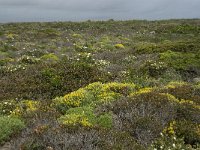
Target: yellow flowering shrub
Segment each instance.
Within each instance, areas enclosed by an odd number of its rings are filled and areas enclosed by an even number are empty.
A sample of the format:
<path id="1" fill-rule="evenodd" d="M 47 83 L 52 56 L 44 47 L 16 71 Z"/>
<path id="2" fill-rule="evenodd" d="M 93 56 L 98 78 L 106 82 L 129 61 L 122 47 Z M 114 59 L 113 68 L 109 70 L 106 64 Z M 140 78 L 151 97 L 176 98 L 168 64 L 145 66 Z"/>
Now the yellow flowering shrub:
<path id="1" fill-rule="evenodd" d="M 78 90 L 73 92 L 71 92 L 71 93 L 64 96 L 64 102 L 68 105 L 73 107 L 77 107 L 80 106 L 81 102 L 85 97 L 85 90 L 81 89 Z"/>
<path id="2" fill-rule="evenodd" d="M 115 48 L 120 49 L 124 49 L 126 47 L 122 44 L 115 44 Z"/>
<path id="3" fill-rule="evenodd" d="M 123 83 L 119 83 L 115 82 L 103 84 L 99 82 L 95 82 L 95 83 L 90 84 L 84 88 L 80 88 L 79 90 L 72 92 L 68 94 L 63 97 L 59 97 L 53 100 L 53 104 L 57 109 L 59 111 L 64 115 L 59 118 L 59 123 L 69 126 L 74 126 L 79 125 L 87 127 L 98 126 L 109 128 L 112 126 L 112 118 L 110 114 L 108 113 L 98 115 L 94 113 L 96 107 L 102 104 L 106 104 L 116 100 L 123 96 L 127 96 L 128 95 L 135 90 L 135 85 L 133 84 Z"/>
<path id="4" fill-rule="evenodd" d="M 178 86 L 188 85 L 186 84 L 188 83 L 182 82 L 176 82 L 175 81 L 168 83 L 169 84 L 165 87 L 168 88 L 174 88 Z"/>
<path id="5" fill-rule="evenodd" d="M 134 84 L 126 83 L 119 83 L 115 82 L 103 84 L 99 82 L 95 82 L 95 83 L 90 84 L 87 86 L 76 91 L 72 92 L 68 94 L 63 97 L 58 97 L 53 100 L 53 104 L 60 112 L 65 113 L 69 108 L 87 106 L 95 106 L 98 104 L 100 104 L 110 102 L 119 98 L 124 95 L 125 96 L 129 95 L 129 94 L 135 90 L 135 86 Z"/>
<path id="6" fill-rule="evenodd" d="M 13 40 L 14 39 L 17 37 L 18 37 L 18 35 L 13 33 L 8 33 L 10 34 L 6 34 L 6 38 L 9 39 Z"/>
<path id="7" fill-rule="evenodd" d="M 84 88 L 84 89 L 94 95 L 99 95 L 97 94 L 101 93 L 102 90 L 104 86 L 105 85 L 100 82 L 95 82 L 91 84 L 90 84 Z"/>
<path id="8" fill-rule="evenodd" d="M 146 87 L 148 88 L 143 88 L 136 92 L 131 93 L 130 96 L 133 96 L 145 93 L 148 93 L 152 91 L 153 89 L 154 88 L 150 88 Z"/>
<path id="9" fill-rule="evenodd" d="M 104 88 L 107 92 L 107 90 L 112 91 L 114 92 L 128 95 L 135 90 L 135 84 L 126 83 L 122 83 L 113 82 L 106 84 L 105 84 Z"/>
<path id="10" fill-rule="evenodd" d="M 17 102 L 13 100 L 9 100 L 11 101 L 4 101 L 0 103 L 0 115 L 6 115 L 17 116 L 15 115 L 19 116 L 25 113 L 30 113 L 36 111 L 39 107 L 40 102 L 39 101 L 25 100 Z"/>
<path id="11" fill-rule="evenodd" d="M 62 123 L 62 124 L 70 126 L 72 126 L 70 125 L 74 126 L 78 124 L 79 125 L 81 125 L 85 127 L 89 127 L 93 125 L 89 122 L 87 117 L 79 114 L 72 114 L 70 115 L 63 116 L 59 119 Z"/>
<path id="12" fill-rule="evenodd" d="M 176 121 L 171 121 L 173 122 L 170 122 L 169 126 L 164 129 L 163 132 L 165 134 L 169 135 L 170 136 L 174 136 L 175 134 L 176 125 Z"/>
<path id="13" fill-rule="evenodd" d="M 24 101 L 20 101 L 17 105 L 16 108 L 12 111 L 11 115 L 15 115 L 19 116 L 24 114 L 27 113 L 31 113 L 37 110 L 38 110 L 40 102 L 39 101 L 27 100 L 22 100 Z"/>
<path id="14" fill-rule="evenodd" d="M 112 92 L 108 92 L 104 91 L 106 92 L 102 92 L 96 97 L 99 99 L 99 103 L 105 103 L 110 102 L 115 100 L 121 96 L 119 93 Z"/>

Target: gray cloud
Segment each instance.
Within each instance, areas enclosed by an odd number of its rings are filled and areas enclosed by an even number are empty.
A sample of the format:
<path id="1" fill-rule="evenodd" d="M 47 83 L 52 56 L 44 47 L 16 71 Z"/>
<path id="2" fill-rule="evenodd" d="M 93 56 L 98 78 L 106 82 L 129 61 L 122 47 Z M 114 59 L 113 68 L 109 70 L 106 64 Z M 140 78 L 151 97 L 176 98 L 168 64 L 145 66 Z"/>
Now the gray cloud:
<path id="1" fill-rule="evenodd" d="M 35 5 L 40 4 L 36 1 L 32 1 L 24 0 L 0 0 L 0 7 L 8 7 L 17 6 L 15 7 L 22 6 Z"/>
<path id="2" fill-rule="evenodd" d="M 30 21 L 69 21 L 67 20 L 78 21 L 92 19 L 98 20 L 99 19 L 110 19 L 110 18 L 123 20 L 130 19 L 158 19 L 181 18 L 200 18 L 200 0 L 95 0 L 97 1 L 91 0 L 33 0 L 0 0 L 0 22 Z"/>

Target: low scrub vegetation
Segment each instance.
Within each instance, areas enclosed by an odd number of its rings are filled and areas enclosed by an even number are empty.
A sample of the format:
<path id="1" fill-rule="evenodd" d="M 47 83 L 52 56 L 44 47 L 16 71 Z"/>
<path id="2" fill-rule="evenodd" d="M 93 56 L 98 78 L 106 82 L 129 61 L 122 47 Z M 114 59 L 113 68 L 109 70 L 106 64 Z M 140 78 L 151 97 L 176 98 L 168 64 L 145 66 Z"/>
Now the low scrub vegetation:
<path id="1" fill-rule="evenodd" d="M 112 149 L 135 150 L 141 150 L 145 149 L 154 150 L 169 149 L 173 150 L 180 149 L 191 150 L 200 148 L 200 35 L 199 20 L 192 20 L 132 21 L 88 21 L 79 23 L 71 22 L 41 23 L 9 23 L 0 25 L 0 146 L 9 141 L 11 149 L 32 150 L 62 150 L 69 149 L 108 150 Z"/>

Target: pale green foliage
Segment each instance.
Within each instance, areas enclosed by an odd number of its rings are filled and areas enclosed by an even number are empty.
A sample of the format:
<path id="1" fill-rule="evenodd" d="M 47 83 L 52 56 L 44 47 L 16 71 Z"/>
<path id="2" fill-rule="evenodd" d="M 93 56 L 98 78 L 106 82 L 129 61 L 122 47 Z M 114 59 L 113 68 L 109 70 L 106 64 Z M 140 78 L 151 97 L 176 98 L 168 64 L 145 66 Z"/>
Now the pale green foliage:
<path id="1" fill-rule="evenodd" d="M 42 60 L 49 61 L 58 61 L 59 59 L 55 54 L 51 53 L 47 54 L 46 54 L 41 57 Z"/>
<path id="2" fill-rule="evenodd" d="M 75 126 L 80 125 L 84 127 L 90 127 L 97 126 L 105 128 L 111 128 L 112 126 L 112 119 L 111 114 L 105 114 L 99 115 L 99 116 L 95 114 L 93 108 L 89 107 L 78 107 L 74 108 L 71 108 L 67 111 L 65 115 L 60 117 L 59 120 L 60 123 L 69 126 Z"/>
<path id="3" fill-rule="evenodd" d="M 0 119 L 0 144 L 4 142 L 9 139 L 10 136 L 15 133 L 19 131 L 25 127 L 25 125 L 20 119 L 16 118 L 9 117 L 5 116 L 1 116 Z"/>

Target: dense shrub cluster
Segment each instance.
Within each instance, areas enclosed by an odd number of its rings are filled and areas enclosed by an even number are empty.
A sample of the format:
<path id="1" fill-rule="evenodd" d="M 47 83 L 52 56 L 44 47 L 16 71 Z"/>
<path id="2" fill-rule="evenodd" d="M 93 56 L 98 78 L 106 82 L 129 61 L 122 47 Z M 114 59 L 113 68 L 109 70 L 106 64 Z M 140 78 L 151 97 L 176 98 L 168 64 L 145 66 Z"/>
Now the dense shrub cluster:
<path id="1" fill-rule="evenodd" d="M 84 88 L 78 90 L 66 95 L 63 97 L 59 97 L 57 98 L 53 101 L 55 106 L 54 107 L 63 114 L 66 114 L 59 119 L 62 124 L 69 125 L 80 125 L 88 127 L 98 126 L 106 128 L 111 128 L 112 126 L 112 117 L 110 113 L 109 112 L 107 113 L 99 112 L 99 114 L 95 114 L 95 108 L 100 105 L 110 103 L 120 98 L 121 97 L 129 95 L 129 94 L 135 90 L 135 84 L 131 84 L 115 83 L 116 82 L 104 84 L 97 82 L 95 83 L 90 84 Z"/>
<path id="2" fill-rule="evenodd" d="M 145 145 L 147 145 L 151 143 L 160 133 L 166 125 L 176 117 L 176 108 L 177 102 L 175 98 L 171 95 L 154 92 L 150 92 L 150 91 L 146 89 L 139 92 L 138 92 L 127 98 L 124 98 L 113 103 L 109 106 L 108 106 L 107 110 L 112 111 L 115 115 L 115 127 L 119 130 L 125 131 L 132 135 L 134 137 L 141 143 Z"/>
<path id="3" fill-rule="evenodd" d="M 200 115 L 199 113 L 200 107 L 192 101 L 180 99 L 176 99 L 176 93 L 172 93 L 170 94 L 165 91 L 166 88 L 176 88 L 188 85 L 187 83 L 171 83 L 162 89 L 152 88 L 144 88 L 137 91 L 134 84 L 112 83 L 103 84 L 99 82 L 95 82 L 85 87 L 61 97 L 54 99 L 52 104 L 39 104 L 33 101 L 25 101 L 15 105 L 15 109 L 12 103 L 10 105 L 11 115 L 16 115 L 24 117 L 29 117 L 30 122 L 27 122 L 29 127 L 28 129 L 22 132 L 22 136 L 27 136 L 26 140 L 19 138 L 19 140 L 13 141 L 13 145 L 23 147 L 23 149 L 33 149 L 31 148 L 43 149 L 49 147 L 60 149 L 73 147 L 73 149 L 85 148 L 92 149 L 105 149 L 106 147 L 115 148 L 132 149 L 131 146 L 143 149 L 141 145 L 154 148 L 161 146 L 171 148 L 174 144 L 179 148 L 197 147 L 200 141 L 199 126 Z M 1 106 L 8 109 L 7 102 L 3 102 Z M 63 142 L 59 143 L 57 139 L 62 139 Z M 56 108 L 60 113 L 58 113 L 52 108 Z M 123 143 L 123 139 L 129 140 Z M 32 116 L 31 113 L 35 112 Z"/>
<path id="4" fill-rule="evenodd" d="M 161 53 L 160 59 L 164 61 L 164 62 L 168 62 L 168 64 L 172 67 L 176 69 L 184 69 L 182 70 L 190 69 L 190 67 L 198 68 L 200 67 L 199 65 L 200 63 L 199 59 L 200 55 L 197 55 L 193 53 L 187 53 L 183 52 L 185 53 L 178 52 L 166 51 L 167 52 Z"/>
<path id="5" fill-rule="evenodd" d="M 122 149 L 127 150 L 131 149 L 144 150 L 144 147 L 143 147 L 136 142 L 131 136 L 126 133 L 117 132 L 113 131 L 102 130 L 88 129 L 78 129 L 71 131 L 65 129 L 59 128 L 54 129 L 50 128 L 51 129 L 46 129 L 40 134 L 35 133 L 30 136 L 26 138 L 26 141 L 20 141 L 19 139 L 13 144 L 13 148 L 21 146 L 21 149 L 48 149 L 46 148 L 60 150 L 66 149 L 73 150 L 85 149 L 92 150 L 94 149 L 97 150 L 101 150 L 106 149 L 104 150 L 117 149 Z"/>
<path id="6" fill-rule="evenodd" d="M 67 60 L 63 60 L 53 64 L 38 64 L 31 66 L 24 70 L 21 70 L 1 76 L 0 83 L 1 84 L 0 91 L 1 92 L 0 99 L 10 99 L 14 98 L 25 99 L 50 99 L 68 92 L 70 92 L 90 83 L 96 81 L 102 81 L 104 82 L 110 78 L 106 73 L 100 72 L 96 66 L 82 62 L 71 62 Z"/>

